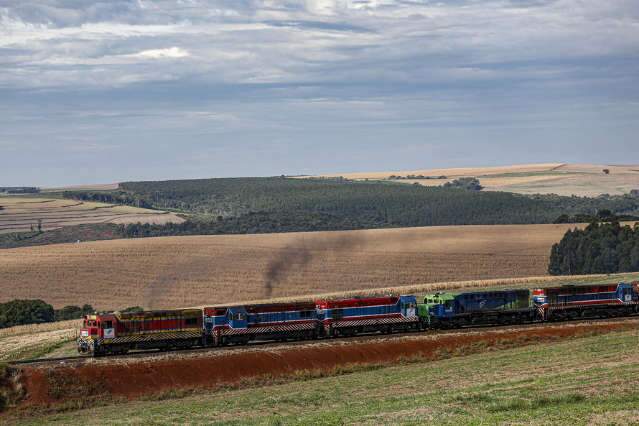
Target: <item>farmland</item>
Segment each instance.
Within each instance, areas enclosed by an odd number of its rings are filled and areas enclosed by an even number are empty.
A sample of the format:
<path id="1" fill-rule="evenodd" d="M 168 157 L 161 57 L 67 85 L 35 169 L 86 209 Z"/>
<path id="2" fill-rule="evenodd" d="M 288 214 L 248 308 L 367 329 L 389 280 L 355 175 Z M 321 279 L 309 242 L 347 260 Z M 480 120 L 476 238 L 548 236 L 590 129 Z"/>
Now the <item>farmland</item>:
<path id="1" fill-rule="evenodd" d="M 639 189 L 639 165 L 607 165 L 548 163 L 546 164 L 530 164 L 494 167 L 443 168 L 405 171 L 373 172 L 344 173 L 324 176 L 342 176 L 349 179 L 364 180 L 386 180 L 392 175 L 406 177 L 410 175 L 416 176 L 441 177 L 445 175 L 446 179 L 402 179 L 397 182 L 414 183 L 427 186 L 436 186 L 460 177 L 477 177 L 487 191 L 500 191 L 524 194 L 555 194 L 568 196 L 573 195 L 593 197 L 603 194 L 618 195 L 627 193 L 634 189 Z M 603 169 L 609 170 L 608 174 L 603 173 Z"/>
<path id="2" fill-rule="evenodd" d="M 137 305 L 147 308 L 166 308 L 293 296 L 350 290 L 403 286 L 436 282 L 536 276 L 545 275 L 551 245 L 560 240 L 566 230 L 576 225 L 555 225 L 462 226 L 304 233 L 171 237 L 102 241 L 0 250 L 0 302 L 20 298 L 41 298 L 57 307 L 89 303 L 98 309 L 116 309 Z"/>
<path id="3" fill-rule="evenodd" d="M 639 280 L 639 273 L 628 273 L 609 276 L 594 275 L 574 277 L 564 276 L 527 277 L 513 278 L 427 283 L 405 286 L 396 286 L 385 288 L 373 288 L 343 291 L 329 293 L 272 298 L 267 300 L 233 301 L 233 303 L 256 303 L 306 301 L 311 301 L 317 298 L 331 298 L 350 297 L 385 294 L 409 294 L 422 295 L 426 293 L 437 291 L 471 291 L 504 288 L 533 288 L 551 285 L 574 284 L 591 284 L 623 281 L 628 282 Z M 0 362 L 41 357 L 72 356 L 76 355 L 75 339 L 78 335 L 82 320 L 66 320 L 39 324 L 23 325 L 0 329 Z"/>
<path id="4" fill-rule="evenodd" d="M 0 362 L 13 360 L 33 358 L 44 356 L 69 342 L 72 342 L 77 336 L 77 331 L 81 324 L 81 320 L 68 320 L 48 323 L 16 326 L 4 329 L 0 329 Z"/>
<path id="5" fill-rule="evenodd" d="M 531 337 L 509 347 L 506 335 L 498 340 L 506 349 L 492 350 L 490 341 L 481 342 L 494 332 L 473 332 L 479 339 L 475 345 L 458 346 L 456 351 L 439 351 L 430 357 L 407 359 L 401 363 L 353 364 L 325 372 L 309 370 L 282 380 L 273 378 L 246 380 L 236 386 L 216 391 L 201 389 L 191 393 L 175 391 L 140 401 L 119 403 L 116 410 L 111 406 L 100 407 L 90 402 L 90 409 L 13 419 L 31 424 L 53 421 L 65 424 L 107 423 L 112 424 L 208 423 L 212 421 L 237 424 L 421 424 L 425 421 L 444 424 L 533 422 L 560 424 L 633 424 L 639 421 L 639 413 L 636 409 L 639 397 L 635 381 L 639 370 L 639 335 L 636 328 L 610 332 L 577 332 L 579 328 L 553 326 L 561 336 Z M 149 380 L 154 377 L 147 371 L 169 362 L 159 360 L 157 364 L 128 365 L 126 371 Z M 261 361 L 272 364 L 281 358 L 303 364 L 303 358 L 293 361 L 302 348 L 288 352 L 276 351 Z M 109 375 L 92 374 L 92 378 L 99 377 L 117 382 L 119 386 L 104 386 L 99 389 L 130 391 L 139 387 L 126 387 Z M 385 345 L 397 349 L 401 344 L 416 345 L 429 337 L 402 338 L 398 345 Z M 229 375 L 255 370 L 261 367 L 254 362 L 243 369 L 226 369 Z M 184 370 L 166 370 L 166 375 L 184 381 Z M 216 375 L 200 375 L 191 378 L 201 381 L 210 378 L 209 388 L 217 379 Z M 344 344 L 345 353 L 364 351 L 365 342 L 359 350 Z M 615 392 L 601 392 L 601 383 L 605 383 Z M 98 364 L 84 369 L 86 374 L 101 368 Z M 249 351 L 245 357 L 249 359 L 257 358 L 258 353 Z M 204 362 L 193 362 L 195 368 L 204 369 Z M 286 369 L 286 363 L 277 363 L 278 369 Z M 113 374 L 119 371 L 107 368 Z"/>
<path id="6" fill-rule="evenodd" d="M 185 220 L 171 213 L 126 206 L 121 206 L 102 203 L 87 202 L 54 198 L 42 198 L 17 196 L 13 197 L 1 196 L 0 204 L 3 208 L 0 212 L 0 233 L 28 231 L 36 229 L 40 222 L 42 230 L 50 230 L 72 225 L 113 223 L 118 224 L 135 223 L 139 222 L 161 224 L 169 222 L 180 223 Z"/>

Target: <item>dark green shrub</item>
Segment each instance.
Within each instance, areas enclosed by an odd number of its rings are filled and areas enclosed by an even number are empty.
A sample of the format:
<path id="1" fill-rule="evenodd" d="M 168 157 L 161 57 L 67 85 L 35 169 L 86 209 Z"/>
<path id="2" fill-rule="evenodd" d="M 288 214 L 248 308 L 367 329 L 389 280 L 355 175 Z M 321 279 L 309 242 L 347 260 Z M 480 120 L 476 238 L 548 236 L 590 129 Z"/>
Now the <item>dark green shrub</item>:
<path id="1" fill-rule="evenodd" d="M 0 328 L 9 327 L 17 325 L 52 322 L 55 318 L 55 313 L 53 307 L 43 301 L 39 300 L 14 300 L 6 303 L 0 304 Z"/>
<path id="2" fill-rule="evenodd" d="M 55 311 L 55 320 L 58 321 L 83 318 L 83 316 L 94 312 L 94 308 L 90 305 L 86 304 L 81 307 L 73 305 L 66 306 L 61 309 Z"/>

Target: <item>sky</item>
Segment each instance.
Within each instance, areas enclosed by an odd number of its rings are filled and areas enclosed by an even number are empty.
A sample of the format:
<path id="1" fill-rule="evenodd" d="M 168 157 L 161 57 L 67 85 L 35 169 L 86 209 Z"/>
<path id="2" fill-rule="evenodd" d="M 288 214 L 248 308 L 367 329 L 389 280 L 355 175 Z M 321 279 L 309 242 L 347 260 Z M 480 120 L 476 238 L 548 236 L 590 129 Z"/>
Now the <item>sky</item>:
<path id="1" fill-rule="evenodd" d="M 639 163 L 639 2 L 635 0 L 300 0 L 0 0 L 0 186 L 19 185 L 55 186 L 132 180 L 323 173 L 513 164 L 539 162 Z"/>

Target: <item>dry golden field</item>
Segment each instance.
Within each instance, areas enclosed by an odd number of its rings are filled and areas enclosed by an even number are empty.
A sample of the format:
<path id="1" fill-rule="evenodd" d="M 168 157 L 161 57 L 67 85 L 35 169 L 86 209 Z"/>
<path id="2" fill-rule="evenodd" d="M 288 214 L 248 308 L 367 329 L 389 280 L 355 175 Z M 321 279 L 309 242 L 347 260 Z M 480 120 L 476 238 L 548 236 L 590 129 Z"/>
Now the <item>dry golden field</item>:
<path id="1" fill-rule="evenodd" d="M 42 228 L 46 230 L 55 229 L 65 226 L 92 223 L 154 223 L 159 224 L 171 222 L 180 223 L 184 220 L 172 213 L 143 209 L 127 206 L 117 206 L 109 204 L 62 199 L 13 196 L 0 196 L 0 204 L 3 208 L 0 212 L 0 233 L 23 231 L 29 231 L 32 227 L 37 229 L 38 221 L 42 220 Z"/>
<path id="2" fill-rule="evenodd" d="M 103 241 L 0 250 L 0 302 L 18 298 L 41 298 L 58 308 L 65 305 L 89 303 L 98 309 L 117 309 L 138 304 L 146 308 L 165 308 L 374 288 L 403 286 L 437 282 L 537 276 L 545 275 L 551 245 L 560 240 L 566 230 L 574 225 L 546 225 L 458 226 L 283 234 L 170 237 Z"/>
<path id="3" fill-rule="evenodd" d="M 107 184 L 92 184 L 78 185 L 74 185 L 63 187 L 59 187 L 43 188 L 43 191 L 48 192 L 62 192 L 72 190 L 97 191 L 117 190 L 119 187 L 119 183 L 109 183 Z"/>
<path id="4" fill-rule="evenodd" d="M 438 176 L 446 176 L 447 179 L 412 180 L 408 179 L 398 180 L 403 183 L 416 183 L 429 186 L 437 186 L 460 177 L 477 177 L 486 190 L 512 192 L 526 194 L 542 193 L 543 194 L 552 193 L 563 195 L 595 196 L 606 193 L 613 195 L 625 194 L 634 189 L 639 189 L 639 165 L 608 165 L 546 163 L 542 164 L 528 164 L 496 167 L 450 168 L 401 171 L 377 172 L 345 173 L 323 176 L 343 176 L 347 178 L 358 180 L 370 179 L 374 180 L 385 179 L 392 175 L 404 176 L 411 175 Z M 610 174 L 604 174 L 602 169 L 608 169 Z"/>
<path id="5" fill-rule="evenodd" d="M 0 361 L 28 358 L 46 353 L 52 348 L 72 341 L 77 337 L 79 328 L 81 327 L 81 320 L 69 320 L 47 323 L 16 326 L 8 328 L 0 329 Z"/>

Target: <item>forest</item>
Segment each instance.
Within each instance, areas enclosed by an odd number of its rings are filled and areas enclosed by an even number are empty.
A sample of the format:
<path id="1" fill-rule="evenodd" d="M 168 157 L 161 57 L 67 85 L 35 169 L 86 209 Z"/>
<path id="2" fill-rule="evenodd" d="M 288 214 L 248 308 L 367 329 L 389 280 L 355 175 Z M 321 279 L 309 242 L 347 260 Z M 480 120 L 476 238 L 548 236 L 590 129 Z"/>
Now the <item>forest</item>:
<path id="1" fill-rule="evenodd" d="M 29 300 L 21 300 L 17 299 L 4 303 L 0 303 L 0 328 L 12 327 L 18 325 L 35 324 L 48 322 L 82 318 L 83 316 L 94 312 L 93 306 L 86 304 L 81 307 L 72 305 L 66 306 L 60 309 L 56 310 L 49 304 L 39 299 Z"/>
<path id="2" fill-rule="evenodd" d="M 391 182 L 356 182 L 343 179 L 302 179 L 279 177 L 265 178 L 228 178 L 121 183 L 118 191 L 65 191 L 65 197 L 89 201 L 104 201 L 172 211 L 185 214 L 190 218 L 185 224 L 160 226 L 129 225 L 127 235 L 142 234 L 167 235 L 201 233 L 242 233 L 329 230 L 446 225 L 554 223 L 561 216 L 594 215 L 601 210 L 609 210 L 615 214 L 636 214 L 639 210 L 639 199 L 631 196 L 603 196 L 595 198 L 546 195 L 529 196 L 503 192 L 480 191 L 475 187 L 429 187 Z"/>

